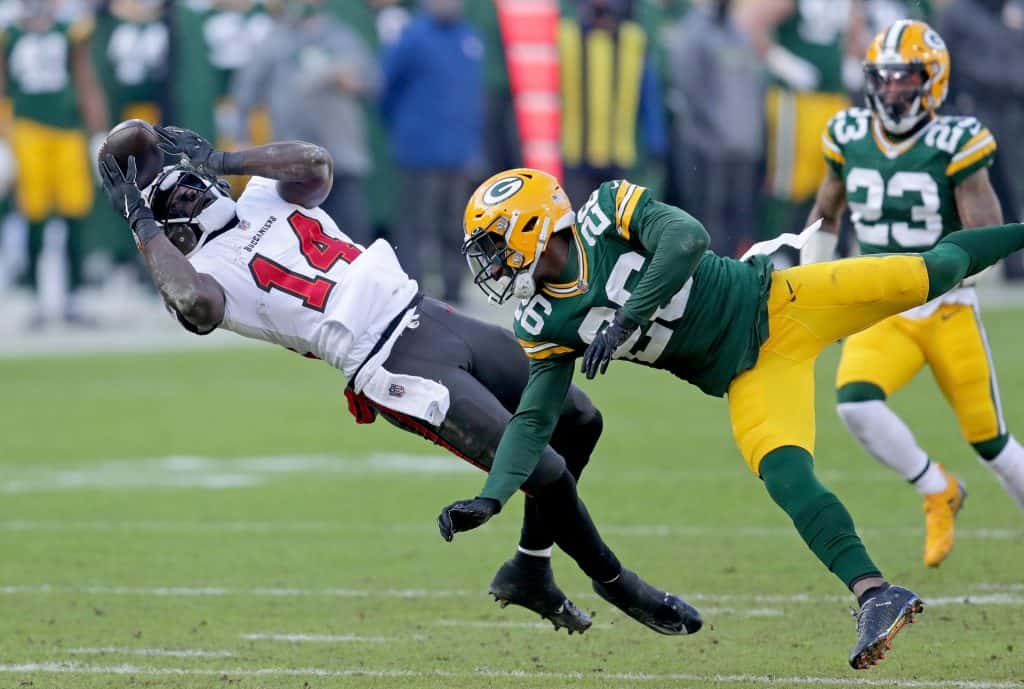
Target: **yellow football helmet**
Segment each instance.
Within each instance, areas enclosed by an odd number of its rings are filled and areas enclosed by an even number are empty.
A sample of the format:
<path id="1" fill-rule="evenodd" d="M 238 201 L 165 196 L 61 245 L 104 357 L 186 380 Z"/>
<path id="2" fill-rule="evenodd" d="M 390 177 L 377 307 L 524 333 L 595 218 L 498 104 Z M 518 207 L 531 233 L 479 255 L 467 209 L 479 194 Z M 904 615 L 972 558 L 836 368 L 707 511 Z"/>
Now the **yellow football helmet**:
<path id="1" fill-rule="evenodd" d="M 573 226 L 574 214 L 570 201 L 556 179 L 546 172 L 529 168 L 519 168 L 500 172 L 482 183 L 475 191 L 467 204 L 464 217 L 465 239 L 462 248 L 474 277 L 474 282 L 493 302 L 504 303 L 513 295 L 522 300 L 531 297 L 536 289 L 533 276 L 538 261 L 553 233 Z"/>
<path id="2" fill-rule="evenodd" d="M 944 101 L 948 93 L 950 70 L 950 57 L 944 42 L 938 33 L 927 24 L 921 21 L 899 20 L 880 32 L 873 40 L 868 50 L 864 64 L 866 80 L 866 98 L 868 106 L 880 119 L 886 131 L 897 135 L 909 132 L 925 119 L 931 117 Z"/>

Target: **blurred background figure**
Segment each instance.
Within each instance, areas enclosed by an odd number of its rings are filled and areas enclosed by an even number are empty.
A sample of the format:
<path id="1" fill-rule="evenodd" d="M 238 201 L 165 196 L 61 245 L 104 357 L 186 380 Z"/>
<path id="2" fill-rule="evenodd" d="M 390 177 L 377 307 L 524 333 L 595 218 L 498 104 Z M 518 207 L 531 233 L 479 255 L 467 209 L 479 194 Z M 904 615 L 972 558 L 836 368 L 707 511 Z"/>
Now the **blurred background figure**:
<path id="1" fill-rule="evenodd" d="M 366 44 L 352 28 L 327 13 L 322 0 L 287 0 L 268 37 L 237 72 L 231 90 L 239 129 L 233 133 L 236 141 L 244 141 L 250 114 L 257 105 L 266 105 L 275 139 L 313 141 L 325 147 L 334 158 L 334 185 L 322 206 L 350 238 L 366 246 L 373 238 L 364 180 L 372 168 L 363 101 L 375 98 L 380 86 L 380 76 L 376 61 Z"/>
<path id="2" fill-rule="evenodd" d="M 235 72 L 250 61 L 259 47 L 263 46 L 272 33 L 273 21 L 265 4 L 254 0 L 178 0 L 173 3 L 173 72 L 175 76 L 172 82 L 173 118 L 175 123 L 196 131 L 223 149 L 233 148 L 230 134 L 237 135 L 237 112 L 230 98 L 230 84 Z M 270 125 L 265 111 L 256 111 L 246 123 L 243 139 L 246 143 L 260 144 L 270 140 Z"/>
<path id="3" fill-rule="evenodd" d="M 462 216 L 473 180 L 472 175 L 482 162 L 482 134 L 484 119 L 484 46 L 477 32 L 463 16 L 463 0 L 421 0 L 421 8 L 394 44 L 385 50 L 382 60 L 385 82 L 380 108 L 389 136 L 392 156 L 399 173 L 399 212 L 391 232 L 402 265 L 412 277 L 422 282 L 425 275 L 421 254 L 426 246 L 439 253 L 433 263 L 441 268 L 441 298 L 456 305 L 461 299 L 460 285 L 466 270 L 460 251 L 462 240 Z"/>
<path id="4" fill-rule="evenodd" d="M 1024 158 L 1024 143 L 1021 136 L 1024 125 L 1024 3 L 1019 0 L 954 0 L 942 16 L 937 29 L 945 37 L 954 67 L 950 103 L 955 112 L 977 116 L 991 131 L 1001 147 L 989 173 L 1006 218 L 1024 218 L 1024 199 L 1021 195 L 1022 162 Z M 1003 262 L 1008 276 L 1018 279 L 1024 278 L 1024 258 L 1019 253 Z"/>
<path id="5" fill-rule="evenodd" d="M 821 134 L 830 118 L 851 104 L 847 92 L 859 89 L 862 82 L 860 63 L 866 44 L 861 3 L 856 0 L 759 0 L 747 3 L 738 18 L 744 31 L 750 36 L 772 79 L 765 101 L 767 133 L 766 160 L 766 198 L 762 219 L 762 236 L 766 238 L 801 229 L 817 188 L 826 173 L 820 153 Z"/>
<path id="6" fill-rule="evenodd" d="M 135 118 L 158 124 L 169 107 L 169 65 L 171 41 L 170 27 L 166 17 L 167 5 L 163 0 L 113 0 L 99 4 L 96 14 L 96 29 L 92 41 L 92 58 L 100 81 L 112 123 Z M 136 268 L 139 255 L 129 237 L 119 230 L 120 217 L 106 202 L 95 202 L 87 220 L 89 241 L 85 247 L 86 254 L 101 255 L 106 249 L 109 261 L 100 260 L 101 269 L 87 270 L 88 274 L 109 272 L 111 261 L 118 275 L 124 275 L 126 280 L 137 282 L 143 278 Z M 87 268 L 94 269 L 98 262 L 94 259 L 87 262 Z"/>
<path id="7" fill-rule="evenodd" d="M 667 33 L 668 71 L 677 104 L 675 142 L 682 148 L 678 155 L 681 164 L 673 177 L 679 187 L 676 192 L 684 208 L 702 221 L 711 236 L 712 248 L 719 255 L 738 256 L 756 239 L 765 125 L 763 106 L 766 77 L 751 39 L 740 27 L 737 17 L 741 12 L 733 0 L 715 0 L 692 10 Z"/>
<path id="8" fill-rule="evenodd" d="M 634 18 L 634 2 L 630 0 L 563 0 L 559 42 L 561 65 L 563 185 L 574 207 L 582 206 L 597 187 L 606 180 L 624 177 L 639 162 L 638 144 L 643 147 L 645 160 L 663 161 L 667 150 L 667 142 L 663 99 L 646 31 Z"/>
<path id="9" fill-rule="evenodd" d="M 28 223 L 27 282 L 37 298 L 29 326 L 35 329 L 44 326 L 50 315 L 39 297 L 40 278 L 39 261 L 49 220 L 61 220 L 66 231 L 64 244 L 68 276 L 58 311 L 65 322 L 87 325 L 92 321 L 80 311 L 77 296 L 82 284 L 83 220 L 92 209 L 96 181 L 90 161 L 107 131 L 107 106 L 92 63 L 89 41 L 94 31 L 94 21 L 75 6 L 64 7 L 55 0 L 22 0 L 17 18 L 3 30 L 3 52 L 0 58 L 0 87 L 10 100 L 14 119 L 9 135 L 18 169 L 16 207 Z"/>

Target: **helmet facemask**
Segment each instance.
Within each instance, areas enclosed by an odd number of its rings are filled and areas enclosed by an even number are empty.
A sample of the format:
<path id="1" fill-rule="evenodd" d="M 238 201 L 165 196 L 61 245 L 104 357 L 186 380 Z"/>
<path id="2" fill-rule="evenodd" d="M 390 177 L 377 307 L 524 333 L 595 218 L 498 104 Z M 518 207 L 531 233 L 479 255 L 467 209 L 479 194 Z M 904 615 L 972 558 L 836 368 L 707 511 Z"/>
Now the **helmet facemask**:
<path id="1" fill-rule="evenodd" d="M 546 218 L 538 234 L 534 257 L 527 265 L 528 257 L 510 247 L 508 240 L 520 216 L 519 212 L 514 212 L 511 218 L 499 215 L 487 228 L 477 228 L 464 242 L 462 249 L 474 278 L 474 284 L 485 293 L 490 301 L 500 305 L 513 296 L 519 299 L 528 299 L 536 292 L 534 274 L 541 254 L 546 246 L 549 235 L 550 220 Z M 525 223 L 520 233 L 528 234 L 536 230 L 538 219 L 535 215 Z"/>
<path id="2" fill-rule="evenodd" d="M 893 134 L 900 135 L 910 132 L 932 112 L 925 107 L 925 98 L 931 87 L 932 81 L 925 66 L 920 63 L 882 63 L 867 63 L 864 68 L 866 79 L 866 97 L 869 107 L 881 120 L 886 131 Z"/>
<path id="3" fill-rule="evenodd" d="M 147 200 L 157 222 L 162 225 L 166 236 L 186 257 L 191 256 L 207 242 L 212 234 L 228 225 L 235 217 L 235 202 L 228 196 L 226 181 L 209 178 L 179 167 L 168 168 L 154 180 L 147 191 Z"/>

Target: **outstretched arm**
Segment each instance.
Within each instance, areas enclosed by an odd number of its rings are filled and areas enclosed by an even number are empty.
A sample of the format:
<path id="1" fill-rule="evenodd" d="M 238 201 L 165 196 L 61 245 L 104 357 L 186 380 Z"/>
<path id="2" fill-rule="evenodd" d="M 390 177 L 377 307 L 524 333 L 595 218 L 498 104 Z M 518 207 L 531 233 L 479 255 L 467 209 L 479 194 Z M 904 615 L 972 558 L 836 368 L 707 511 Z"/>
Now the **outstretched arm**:
<path id="1" fill-rule="evenodd" d="M 517 410 L 509 422 L 496 451 L 488 477 L 478 499 L 457 501 L 443 509 L 438 519 L 443 538 L 450 541 L 457 532 L 470 530 L 481 525 L 500 510 L 504 504 L 527 480 L 536 468 L 556 426 L 570 386 L 573 373 L 573 361 L 569 358 L 531 361 L 530 376 Z"/>
<path id="2" fill-rule="evenodd" d="M 225 175 L 240 175 L 265 177 L 278 181 L 278 192 L 285 201 L 309 208 L 317 207 L 327 197 L 333 182 L 333 160 L 324 147 L 301 141 L 278 142 L 234 152 L 216 151 L 210 143 L 194 132 L 174 127 L 156 127 L 161 140 L 160 147 L 167 154 L 184 156 L 195 170 L 216 176 Z"/>
<path id="3" fill-rule="evenodd" d="M 136 166 L 134 157 L 130 157 L 126 174 L 122 172 L 113 155 L 108 154 L 100 163 L 100 172 L 103 186 L 115 209 L 125 217 L 135 236 L 136 242 L 154 282 L 167 303 L 200 334 L 206 333 L 218 326 L 224 317 L 225 297 L 220 284 L 210 275 L 198 273 L 181 252 L 170 241 L 156 223 L 152 212 L 146 205 L 136 184 Z"/>

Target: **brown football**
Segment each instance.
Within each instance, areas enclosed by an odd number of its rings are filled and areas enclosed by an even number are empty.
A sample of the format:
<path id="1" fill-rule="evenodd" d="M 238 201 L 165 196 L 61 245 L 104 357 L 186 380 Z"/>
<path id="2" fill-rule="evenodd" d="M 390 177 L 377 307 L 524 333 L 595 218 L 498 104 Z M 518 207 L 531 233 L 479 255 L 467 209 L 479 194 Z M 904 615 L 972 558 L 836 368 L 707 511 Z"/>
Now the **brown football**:
<path id="1" fill-rule="evenodd" d="M 100 160 L 108 154 L 113 154 L 122 171 L 127 171 L 128 157 L 135 156 L 137 172 L 137 186 L 142 190 L 152 182 L 163 168 L 164 154 L 158 147 L 159 138 L 153 126 L 147 122 L 139 119 L 131 119 L 118 124 L 108 134 L 98 153 Z"/>

